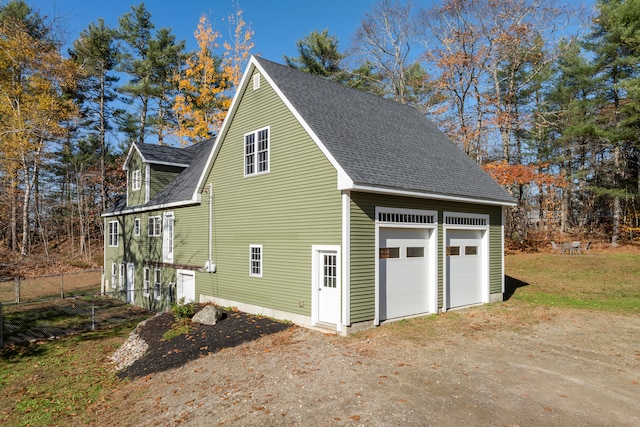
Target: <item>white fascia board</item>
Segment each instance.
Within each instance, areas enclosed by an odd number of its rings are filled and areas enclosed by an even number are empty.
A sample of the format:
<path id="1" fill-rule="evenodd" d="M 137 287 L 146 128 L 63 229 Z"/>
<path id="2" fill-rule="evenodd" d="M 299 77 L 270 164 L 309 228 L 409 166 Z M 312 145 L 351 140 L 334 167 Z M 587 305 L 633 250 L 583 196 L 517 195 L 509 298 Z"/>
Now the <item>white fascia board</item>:
<path id="1" fill-rule="evenodd" d="M 191 166 L 188 164 L 174 162 L 164 161 L 145 161 L 146 163 L 151 164 L 164 165 L 182 167 L 186 167 L 184 168 Z"/>
<path id="2" fill-rule="evenodd" d="M 483 199 L 478 199 L 456 196 L 431 193 L 425 193 L 413 191 L 391 189 L 387 188 L 355 184 L 353 186 L 346 188 L 337 188 L 340 190 L 348 190 L 372 193 L 384 194 L 429 199 L 476 204 L 499 206 L 516 206 L 516 202 L 506 202 Z"/>
<path id="3" fill-rule="evenodd" d="M 338 174 L 338 183 L 339 187 L 346 185 L 353 185 L 352 180 L 315 133 L 313 131 L 301 115 L 294 107 L 275 83 L 254 58 L 252 56 L 252 62 L 261 73 L 282 101 L 302 126 L 325 156 L 336 170 Z"/>
<path id="4" fill-rule="evenodd" d="M 193 205 L 198 204 L 202 201 L 199 198 L 195 200 L 189 200 L 156 205 L 151 206 L 135 207 L 122 210 L 115 212 L 105 213 L 101 214 L 101 217 L 109 217 L 123 215 L 127 214 L 136 213 L 159 210 L 163 210 L 171 208 L 178 207 Z"/>
<path id="5" fill-rule="evenodd" d="M 128 170 L 128 168 L 129 160 L 132 154 L 134 149 L 136 150 L 144 162 L 144 157 L 137 147 L 136 142 L 132 143 L 127 155 L 123 164 L 123 170 Z"/>

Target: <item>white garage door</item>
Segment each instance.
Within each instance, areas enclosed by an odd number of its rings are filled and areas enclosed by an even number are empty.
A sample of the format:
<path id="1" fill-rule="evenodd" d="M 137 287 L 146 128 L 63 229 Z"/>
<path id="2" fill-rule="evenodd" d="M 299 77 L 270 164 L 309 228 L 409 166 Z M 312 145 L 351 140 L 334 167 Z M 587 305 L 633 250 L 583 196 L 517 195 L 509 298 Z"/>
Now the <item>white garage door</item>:
<path id="1" fill-rule="evenodd" d="M 428 243 L 430 230 L 422 229 L 380 228 L 379 237 L 379 299 L 380 303 L 379 314 L 381 321 L 396 318 L 420 314 L 428 312 Z"/>
<path id="2" fill-rule="evenodd" d="M 447 288 L 447 308 L 452 308 L 478 304 L 482 302 L 482 280 L 481 245 L 482 231 L 476 230 L 446 230 L 446 266 Z"/>

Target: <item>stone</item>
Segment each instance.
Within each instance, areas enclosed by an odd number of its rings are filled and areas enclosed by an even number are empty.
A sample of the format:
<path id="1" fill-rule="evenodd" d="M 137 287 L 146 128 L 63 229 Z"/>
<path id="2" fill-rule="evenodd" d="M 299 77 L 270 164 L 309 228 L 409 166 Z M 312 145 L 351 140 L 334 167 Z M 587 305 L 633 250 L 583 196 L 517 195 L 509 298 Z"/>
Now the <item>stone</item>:
<path id="1" fill-rule="evenodd" d="M 221 319 L 222 313 L 216 306 L 212 305 L 207 305 L 201 310 L 193 316 L 192 321 L 198 323 L 206 325 L 216 325 L 217 321 Z"/>

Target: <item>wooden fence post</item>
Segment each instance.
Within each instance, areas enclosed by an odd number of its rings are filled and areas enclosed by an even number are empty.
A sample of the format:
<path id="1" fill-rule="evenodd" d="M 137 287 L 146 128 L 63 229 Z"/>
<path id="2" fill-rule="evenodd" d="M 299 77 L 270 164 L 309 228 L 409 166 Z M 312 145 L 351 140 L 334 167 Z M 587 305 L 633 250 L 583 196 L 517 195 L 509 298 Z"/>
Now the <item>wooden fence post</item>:
<path id="1" fill-rule="evenodd" d="M 14 290 L 15 298 L 15 303 L 20 303 L 20 279 L 21 278 L 17 277 L 15 279 Z"/>

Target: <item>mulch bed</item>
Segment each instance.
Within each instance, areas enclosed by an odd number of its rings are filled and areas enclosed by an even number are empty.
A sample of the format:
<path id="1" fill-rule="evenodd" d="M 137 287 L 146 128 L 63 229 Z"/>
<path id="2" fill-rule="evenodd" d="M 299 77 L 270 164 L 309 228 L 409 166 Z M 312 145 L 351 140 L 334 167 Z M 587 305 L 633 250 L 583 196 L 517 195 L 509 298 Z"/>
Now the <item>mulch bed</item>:
<path id="1" fill-rule="evenodd" d="M 135 378 L 179 367 L 188 362 L 219 351 L 224 348 L 233 347 L 245 342 L 254 340 L 270 334 L 282 331 L 292 326 L 288 323 L 279 322 L 266 317 L 252 315 L 241 312 L 222 310 L 224 316 L 214 325 L 204 325 L 196 323 L 192 323 L 191 331 L 187 334 L 180 335 L 168 341 L 162 338 L 164 333 L 172 328 L 176 321 L 172 313 L 163 313 L 149 320 L 143 325 L 138 328 L 138 334 L 149 346 L 149 351 L 130 366 L 118 372 L 119 378 Z"/>

